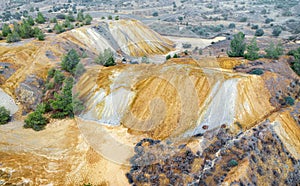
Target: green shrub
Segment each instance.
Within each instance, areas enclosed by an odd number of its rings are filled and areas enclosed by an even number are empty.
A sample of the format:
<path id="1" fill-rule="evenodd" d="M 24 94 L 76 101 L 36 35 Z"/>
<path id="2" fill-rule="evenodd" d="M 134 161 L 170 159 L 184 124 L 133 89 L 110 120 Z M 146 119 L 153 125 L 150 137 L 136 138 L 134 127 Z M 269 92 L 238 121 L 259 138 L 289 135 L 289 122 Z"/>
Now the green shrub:
<path id="1" fill-rule="evenodd" d="M 108 20 L 112 20 L 112 16 L 110 14 L 108 17 Z"/>
<path id="2" fill-rule="evenodd" d="M 300 76 L 300 46 L 299 48 L 295 50 L 291 50 L 286 54 L 289 55 L 290 55 L 294 57 L 294 60 L 295 61 L 291 62 L 291 67 L 294 71 L 296 74 Z"/>
<path id="3" fill-rule="evenodd" d="M 53 30 L 54 30 L 56 34 L 59 34 L 65 31 L 65 30 L 61 24 L 56 23 L 54 26 Z"/>
<path id="4" fill-rule="evenodd" d="M 230 167 L 234 167 L 238 165 L 238 162 L 234 159 L 232 159 L 228 161 L 227 165 Z"/>
<path id="5" fill-rule="evenodd" d="M 257 25 L 252 25 L 251 29 L 255 29 L 255 30 L 259 28 L 259 26 Z"/>
<path id="6" fill-rule="evenodd" d="M 27 20 L 27 21 L 31 27 L 32 26 L 36 23 L 34 23 L 34 20 L 30 15 Z"/>
<path id="7" fill-rule="evenodd" d="M 252 42 L 248 45 L 247 46 L 247 52 L 244 56 L 246 59 L 251 60 L 255 60 L 259 58 L 259 54 L 258 53 L 259 49 L 257 45 L 256 39 L 255 37 L 250 41 Z"/>
<path id="8" fill-rule="evenodd" d="M 170 57 L 172 56 L 168 55 L 166 56 L 166 60 L 168 60 L 172 58 Z"/>
<path id="9" fill-rule="evenodd" d="M 50 23 L 57 23 L 57 18 L 53 17 L 55 18 L 50 19 Z"/>
<path id="10" fill-rule="evenodd" d="M 175 53 L 173 57 L 174 58 L 178 58 L 178 55 Z"/>
<path id="11" fill-rule="evenodd" d="M 157 17 L 158 16 L 158 12 L 154 12 L 152 15 L 153 17 Z"/>
<path id="12" fill-rule="evenodd" d="M 270 24 L 268 23 L 275 21 L 273 19 L 269 18 L 268 17 L 265 21 L 266 24 Z"/>
<path id="13" fill-rule="evenodd" d="M 85 26 L 86 25 L 90 25 L 93 19 L 90 14 L 86 14 L 84 21 Z"/>
<path id="14" fill-rule="evenodd" d="M 79 11 L 77 15 L 77 21 L 82 22 L 84 21 L 84 16 L 83 11 Z"/>
<path id="15" fill-rule="evenodd" d="M 276 46 L 272 41 L 269 46 L 267 46 L 269 47 L 265 49 L 266 54 L 265 57 L 272 59 L 278 59 L 283 53 L 283 49 L 281 44 L 279 42 Z"/>
<path id="16" fill-rule="evenodd" d="M 8 24 L 4 23 L 2 27 L 2 35 L 5 37 L 9 36 L 7 35 L 11 33 L 12 33 L 12 32 Z"/>
<path id="17" fill-rule="evenodd" d="M 54 83 L 56 84 L 60 84 L 60 86 L 63 82 L 65 78 L 64 74 L 59 70 L 56 70 L 53 77 L 54 79 Z"/>
<path id="18" fill-rule="evenodd" d="M 230 23 L 228 27 L 230 29 L 232 29 L 236 27 L 236 25 L 234 23 Z"/>
<path id="19" fill-rule="evenodd" d="M 64 85 L 60 93 L 55 93 L 54 95 L 54 99 L 50 100 L 50 104 L 52 109 L 53 109 L 53 113 L 50 117 L 56 118 L 60 118 L 60 119 L 68 117 L 73 118 L 75 114 L 76 113 L 81 111 L 84 109 L 83 104 L 78 98 L 77 100 L 77 95 L 73 95 L 75 96 L 73 98 L 72 90 L 74 82 L 74 79 L 71 77 L 69 77 L 64 80 Z"/>
<path id="20" fill-rule="evenodd" d="M 285 99 L 285 103 L 291 106 L 293 106 L 295 102 L 295 101 L 292 97 L 289 96 L 284 98 Z"/>
<path id="21" fill-rule="evenodd" d="M 264 71 L 262 69 L 256 68 L 257 69 L 253 69 L 248 73 L 251 74 L 260 75 L 264 74 Z"/>
<path id="22" fill-rule="evenodd" d="M 238 21 L 241 22 L 247 22 L 247 17 L 243 17 Z"/>
<path id="23" fill-rule="evenodd" d="M 42 24 L 46 22 L 46 20 L 42 13 L 40 12 L 39 11 L 37 17 L 35 21 L 40 24 Z"/>
<path id="24" fill-rule="evenodd" d="M 16 31 L 11 32 L 13 33 L 8 34 L 7 39 L 6 38 L 7 43 L 11 43 L 21 41 L 21 37 L 19 35 Z"/>
<path id="25" fill-rule="evenodd" d="M 2 125 L 8 123 L 10 119 L 10 113 L 5 107 L 1 106 L 0 109 L 0 125 Z"/>
<path id="26" fill-rule="evenodd" d="M 63 58 L 61 64 L 62 69 L 68 71 L 66 72 L 71 72 L 69 73 L 74 74 L 77 64 L 80 62 L 80 57 L 74 49 L 71 49 Z"/>
<path id="27" fill-rule="evenodd" d="M 246 45 L 244 41 L 245 40 L 245 36 L 244 33 L 240 32 L 237 34 L 235 34 L 233 39 L 230 44 L 230 49 L 232 50 L 228 51 L 227 52 L 228 56 L 231 57 L 242 57 L 244 56 L 244 52 L 246 48 Z"/>
<path id="28" fill-rule="evenodd" d="M 55 68 L 52 68 L 48 70 L 47 78 L 48 77 L 49 78 L 53 78 L 55 74 L 55 70 L 56 72 Z"/>
<path id="29" fill-rule="evenodd" d="M 264 35 L 264 33 L 263 29 L 257 29 L 255 33 L 255 36 L 259 36 L 257 37 L 262 36 Z"/>
<path id="30" fill-rule="evenodd" d="M 98 57 L 95 59 L 95 63 L 100 64 L 107 67 L 110 66 L 112 66 L 116 65 L 114 57 L 114 54 L 110 48 L 106 49 L 105 49 L 103 53 L 100 53 Z"/>
<path id="31" fill-rule="evenodd" d="M 272 33 L 272 35 L 277 37 L 278 36 L 280 35 L 282 31 L 280 27 L 274 27 Z"/>
<path id="32" fill-rule="evenodd" d="M 85 71 L 84 65 L 83 64 L 79 62 L 76 67 L 74 74 L 76 77 L 80 77 Z"/>
<path id="33" fill-rule="evenodd" d="M 42 115 L 45 113 L 45 104 L 41 104 L 39 105 L 38 105 L 36 110 L 28 115 L 26 119 L 25 118 L 25 123 L 24 128 L 31 128 L 36 131 L 39 131 L 44 129 L 48 122 L 49 122 L 47 118 Z"/>

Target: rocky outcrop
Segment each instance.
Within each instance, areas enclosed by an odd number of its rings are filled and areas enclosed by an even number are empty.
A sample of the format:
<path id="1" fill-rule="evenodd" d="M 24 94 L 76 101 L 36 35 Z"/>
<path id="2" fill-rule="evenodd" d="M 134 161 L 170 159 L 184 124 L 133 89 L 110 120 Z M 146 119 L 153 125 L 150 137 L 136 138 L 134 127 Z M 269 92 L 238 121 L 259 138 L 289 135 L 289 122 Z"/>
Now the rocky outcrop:
<path id="1" fill-rule="evenodd" d="M 31 76 L 27 76 L 24 82 L 20 83 L 19 87 L 15 90 L 15 94 L 19 102 L 23 105 L 24 109 L 24 111 L 30 111 L 36 109 L 36 106 L 41 102 L 43 94 L 43 91 L 42 93 L 44 83 L 43 80 L 34 75 L 29 75 Z"/>

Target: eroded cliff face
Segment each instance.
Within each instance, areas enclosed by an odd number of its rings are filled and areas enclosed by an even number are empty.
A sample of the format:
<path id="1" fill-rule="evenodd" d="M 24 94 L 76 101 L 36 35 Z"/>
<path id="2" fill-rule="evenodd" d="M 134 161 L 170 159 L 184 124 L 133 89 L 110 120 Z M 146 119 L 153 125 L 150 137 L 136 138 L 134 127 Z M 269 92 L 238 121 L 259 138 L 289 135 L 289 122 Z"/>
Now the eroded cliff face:
<path id="1" fill-rule="evenodd" d="M 270 96 L 268 91 L 265 87 L 264 82 L 260 76 L 242 74 L 214 68 L 201 68 L 196 63 L 192 64 L 182 64 L 169 62 L 168 64 L 160 65 L 151 65 L 125 66 L 114 68 L 90 69 L 91 72 L 85 74 L 79 82 L 77 88 L 80 92 L 80 96 L 86 103 L 87 109 L 80 116 L 85 119 L 96 121 L 102 124 L 116 126 L 122 125 L 128 128 L 133 132 L 138 132 L 148 133 L 150 137 L 157 139 L 164 139 L 170 137 L 191 136 L 195 135 L 219 128 L 223 125 L 231 126 L 232 130 L 239 131 L 233 123 L 239 123 L 244 129 L 252 127 L 257 122 L 258 122 L 275 109 L 269 102 Z"/>

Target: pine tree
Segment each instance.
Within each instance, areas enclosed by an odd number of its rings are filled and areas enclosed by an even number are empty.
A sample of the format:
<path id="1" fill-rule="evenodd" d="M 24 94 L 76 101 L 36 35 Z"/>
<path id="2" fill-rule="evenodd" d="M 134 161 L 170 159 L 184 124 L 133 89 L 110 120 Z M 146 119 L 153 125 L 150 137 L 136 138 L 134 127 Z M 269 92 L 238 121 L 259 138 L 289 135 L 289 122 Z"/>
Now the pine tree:
<path id="1" fill-rule="evenodd" d="M 25 120 L 25 123 L 24 128 L 31 128 L 36 131 L 38 131 L 43 130 L 47 123 L 48 123 L 48 119 L 43 116 L 44 112 L 45 113 L 46 106 L 45 104 L 42 104 L 38 105 L 36 110 L 30 114 L 29 114 Z"/>
<path id="2" fill-rule="evenodd" d="M 84 23 L 86 25 L 90 25 L 93 18 L 88 14 L 85 16 Z"/>
<path id="3" fill-rule="evenodd" d="M 55 93 L 54 96 L 55 99 L 54 100 L 50 100 L 50 104 L 54 112 L 52 115 L 53 118 L 57 118 L 74 117 L 74 115 L 72 91 L 74 80 L 72 77 L 69 77 L 64 80 L 64 85 L 61 92 L 59 93 Z"/>
<path id="4" fill-rule="evenodd" d="M 65 71 L 72 73 L 73 75 L 76 69 L 76 67 L 80 60 L 80 57 L 74 49 L 72 49 L 67 53 L 68 54 L 63 57 L 61 65 L 63 70 L 67 70 Z"/>
<path id="5" fill-rule="evenodd" d="M 20 24 L 20 31 L 19 33 L 22 38 L 30 38 L 34 36 L 34 31 L 30 25 L 26 20 L 23 20 L 22 24 Z"/>
<path id="6" fill-rule="evenodd" d="M 12 32 L 8 24 L 4 23 L 6 24 L 3 24 L 2 29 L 2 35 L 5 37 L 7 37 L 9 33 L 10 34 Z"/>
<path id="7" fill-rule="evenodd" d="M 258 53 L 259 49 L 257 45 L 256 38 L 255 36 L 251 41 L 252 42 L 248 45 L 247 46 L 247 53 L 245 54 L 245 58 L 252 61 L 253 60 L 255 60 L 259 58 L 259 54 Z"/>
<path id="8" fill-rule="evenodd" d="M 42 24 L 46 22 L 46 20 L 41 12 L 38 12 L 38 14 L 36 20 L 37 23 Z"/>
<path id="9" fill-rule="evenodd" d="M 84 16 L 83 11 L 79 11 L 81 12 L 78 12 L 77 17 L 77 21 L 79 22 L 83 22 L 84 20 Z"/>
<path id="10" fill-rule="evenodd" d="M 27 20 L 27 21 L 31 27 L 32 26 L 36 23 L 34 23 L 34 20 L 30 15 Z"/>
<path id="11" fill-rule="evenodd" d="M 245 38 L 245 34 L 241 32 L 237 33 L 239 34 L 235 34 L 233 39 L 230 44 L 230 49 L 232 50 L 228 51 L 227 52 L 228 56 L 231 57 L 242 57 L 244 56 L 244 52 L 246 47 L 245 41 L 244 43 Z"/>

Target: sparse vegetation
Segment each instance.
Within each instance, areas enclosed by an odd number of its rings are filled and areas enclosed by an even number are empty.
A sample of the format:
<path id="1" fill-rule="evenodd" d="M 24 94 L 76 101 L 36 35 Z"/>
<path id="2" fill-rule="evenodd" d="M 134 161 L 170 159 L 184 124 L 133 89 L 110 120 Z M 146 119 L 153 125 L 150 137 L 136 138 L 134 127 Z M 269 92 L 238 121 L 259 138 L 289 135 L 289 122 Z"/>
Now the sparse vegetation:
<path id="1" fill-rule="evenodd" d="M 263 70 L 259 68 L 256 68 L 252 70 L 248 73 L 251 74 L 260 75 L 264 74 L 264 71 Z"/>
<path id="2" fill-rule="evenodd" d="M 300 76 L 300 46 L 298 49 L 289 51 L 288 54 L 289 55 L 293 56 L 294 58 L 294 59 L 291 63 L 291 67 L 298 76 Z"/>
<path id="3" fill-rule="evenodd" d="M 282 44 L 278 43 L 276 46 L 272 41 L 269 46 L 267 46 L 269 47 L 265 49 L 266 54 L 265 57 L 267 58 L 274 59 L 278 59 L 283 53 L 283 51 Z"/>
<path id="4" fill-rule="evenodd" d="M 0 125 L 2 125 L 8 123 L 10 119 L 10 114 L 9 110 L 8 110 L 3 106 L 1 106 L 0 109 Z"/>
<path id="5" fill-rule="evenodd" d="M 278 36 L 280 35 L 282 31 L 280 27 L 274 27 L 272 33 L 272 35 L 277 37 Z"/>
<path id="6" fill-rule="evenodd" d="M 262 29 L 257 29 L 255 33 L 255 36 L 259 37 L 264 35 L 264 30 Z"/>

